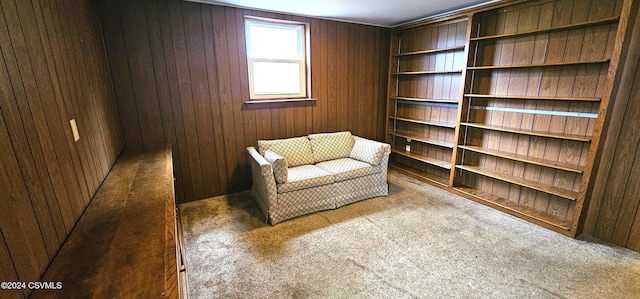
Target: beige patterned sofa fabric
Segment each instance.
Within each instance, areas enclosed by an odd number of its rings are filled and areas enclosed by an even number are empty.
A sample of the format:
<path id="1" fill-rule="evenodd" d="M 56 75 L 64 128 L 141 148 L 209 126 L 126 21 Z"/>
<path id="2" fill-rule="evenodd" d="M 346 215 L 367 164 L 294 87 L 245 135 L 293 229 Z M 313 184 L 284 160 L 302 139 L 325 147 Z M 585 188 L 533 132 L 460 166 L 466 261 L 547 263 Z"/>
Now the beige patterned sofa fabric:
<path id="1" fill-rule="evenodd" d="M 358 160 L 374 165 L 378 165 L 380 162 L 380 160 L 384 153 L 390 151 L 390 145 L 381 143 L 363 138 L 354 136 L 355 142 L 352 150 L 349 156 L 354 159 Z"/>
<path id="2" fill-rule="evenodd" d="M 334 178 L 333 174 L 322 169 L 314 165 L 302 165 L 300 166 L 289 168 L 290 180 L 285 184 L 278 184 L 278 193 L 283 193 L 329 184 L 334 183 Z"/>
<path id="3" fill-rule="evenodd" d="M 331 160 L 348 157 L 354 145 L 354 139 L 351 132 L 346 131 L 344 132 L 330 133 L 310 134 L 309 137 L 316 163 Z"/>
<path id="4" fill-rule="evenodd" d="M 251 170 L 253 185 L 251 190 L 252 196 L 257 202 L 260 208 L 265 216 L 267 221 L 269 221 L 269 211 L 276 209 L 277 197 L 276 181 L 275 181 L 273 173 L 272 166 L 253 146 L 247 148 L 248 160 Z"/>
<path id="5" fill-rule="evenodd" d="M 265 151 L 270 150 L 285 158 L 287 161 L 289 167 L 300 166 L 298 165 L 314 164 L 315 162 L 311 146 L 310 140 L 306 137 L 299 137 L 286 139 L 272 140 L 258 140 L 258 150 L 261 155 L 264 155 Z"/>
<path id="6" fill-rule="evenodd" d="M 342 181 L 355 178 L 373 174 L 381 172 L 378 167 L 373 167 L 371 164 L 359 161 L 349 158 L 342 158 L 340 159 L 326 161 L 316 164 L 316 166 L 322 169 L 334 174 L 335 181 Z"/>
<path id="7" fill-rule="evenodd" d="M 282 184 L 287 182 L 288 178 L 288 164 L 285 158 L 270 150 L 265 151 L 263 156 L 268 162 L 272 164 L 273 172 L 277 183 Z"/>
<path id="8" fill-rule="evenodd" d="M 259 150 L 253 147 L 247 148 L 253 183 L 251 192 L 266 218 L 272 225 L 291 218 L 319 211 L 335 208 L 369 198 L 388 195 L 387 170 L 390 148 L 388 144 L 353 136 L 350 132 L 313 134 L 308 137 L 302 137 L 276 140 L 258 141 Z M 283 162 L 286 162 L 286 180 L 284 177 Z"/>

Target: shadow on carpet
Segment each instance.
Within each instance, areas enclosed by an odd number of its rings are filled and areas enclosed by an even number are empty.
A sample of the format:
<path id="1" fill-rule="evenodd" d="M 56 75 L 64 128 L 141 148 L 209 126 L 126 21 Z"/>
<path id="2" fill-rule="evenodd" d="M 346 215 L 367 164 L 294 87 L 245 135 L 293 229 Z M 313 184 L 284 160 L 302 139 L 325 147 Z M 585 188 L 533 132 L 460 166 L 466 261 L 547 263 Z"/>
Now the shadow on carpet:
<path id="1" fill-rule="evenodd" d="M 397 173 L 389 171 L 390 195 L 363 201 L 336 209 L 300 217 L 272 226 L 264 223 L 264 217 L 248 192 L 216 197 L 180 205 L 188 277 L 191 298 L 423 298 L 446 297 L 491 298 L 640 298 L 640 253 L 586 239 L 571 239 Z"/>

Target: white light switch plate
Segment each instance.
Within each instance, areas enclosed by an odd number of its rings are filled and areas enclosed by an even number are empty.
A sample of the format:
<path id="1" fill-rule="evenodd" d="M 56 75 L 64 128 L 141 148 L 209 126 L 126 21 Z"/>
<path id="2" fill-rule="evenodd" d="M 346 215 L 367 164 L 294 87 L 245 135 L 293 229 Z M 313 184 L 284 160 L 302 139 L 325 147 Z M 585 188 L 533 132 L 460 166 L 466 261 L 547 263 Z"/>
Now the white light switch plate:
<path id="1" fill-rule="evenodd" d="M 76 142 L 77 142 L 80 138 L 77 127 L 75 119 L 71 119 L 70 122 L 71 127 L 75 143 Z"/>

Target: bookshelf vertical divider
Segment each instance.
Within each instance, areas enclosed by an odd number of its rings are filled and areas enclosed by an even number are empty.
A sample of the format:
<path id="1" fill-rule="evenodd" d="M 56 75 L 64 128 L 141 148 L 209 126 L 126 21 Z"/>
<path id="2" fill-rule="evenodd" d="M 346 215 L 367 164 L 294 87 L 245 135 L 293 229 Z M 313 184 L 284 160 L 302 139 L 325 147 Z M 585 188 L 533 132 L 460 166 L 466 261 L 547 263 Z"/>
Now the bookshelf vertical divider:
<path id="1" fill-rule="evenodd" d="M 620 52 L 616 42 L 624 28 L 619 28 L 624 7 L 633 0 L 594 1 L 568 0 L 545 0 L 541 1 L 507 1 L 397 27 L 392 30 L 386 127 L 386 141 L 392 145 L 391 168 L 473 200 L 571 237 L 578 233 L 593 164 L 617 65 Z"/>
<path id="2" fill-rule="evenodd" d="M 455 166 L 457 161 L 460 137 L 458 136 L 466 136 L 466 126 L 465 128 L 465 132 L 461 133 L 461 126 L 462 114 L 467 108 L 467 104 L 463 101 L 465 92 L 467 88 L 467 84 L 472 84 L 473 80 L 473 75 L 470 79 L 470 83 L 467 79 L 467 63 L 465 63 L 462 73 L 462 83 L 460 86 L 460 93 L 458 97 L 459 103 L 459 107 L 456 122 L 456 126 L 454 136 L 454 146 L 451 159 L 452 163 L 452 168 L 450 172 L 449 182 L 448 186 L 451 187 L 457 184 L 455 173 Z M 473 23 L 471 22 L 467 22 L 466 36 L 467 40 L 464 51 L 464 56 L 468 62 L 471 54 L 470 49 L 470 45 L 468 41 L 471 35 Z M 473 16 L 472 12 L 465 17 L 469 20 L 472 20 Z M 474 62 L 475 60 L 475 48 L 474 50 Z"/>

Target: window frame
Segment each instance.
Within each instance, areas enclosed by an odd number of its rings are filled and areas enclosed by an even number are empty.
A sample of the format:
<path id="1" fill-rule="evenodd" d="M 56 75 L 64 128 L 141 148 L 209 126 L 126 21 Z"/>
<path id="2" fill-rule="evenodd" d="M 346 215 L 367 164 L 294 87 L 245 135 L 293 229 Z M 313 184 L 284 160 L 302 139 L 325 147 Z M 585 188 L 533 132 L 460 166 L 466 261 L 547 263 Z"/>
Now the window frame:
<path id="1" fill-rule="evenodd" d="M 245 46 L 247 62 L 247 72 L 249 92 L 249 101 L 246 103 L 285 102 L 311 100 L 316 100 L 311 98 L 311 94 L 310 39 L 310 29 L 309 23 L 305 22 L 275 19 L 252 16 L 244 16 L 245 38 Z M 299 46 L 302 48 L 302 60 L 282 59 L 258 58 L 252 58 L 250 55 L 250 48 L 251 46 L 249 28 L 251 23 L 261 23 L 274 26 L 274 27 L 291 25 L 302 26 L 302 36 L 303 40 Z M 300 87 L 301 93 L 297 94 L 277 93 L 279 94 L 255 94 L 254 87 L 253 62 L 272 62 L 295 63 L 299 63 L 301 77 L 304 77 L 300 81 Z"/>

